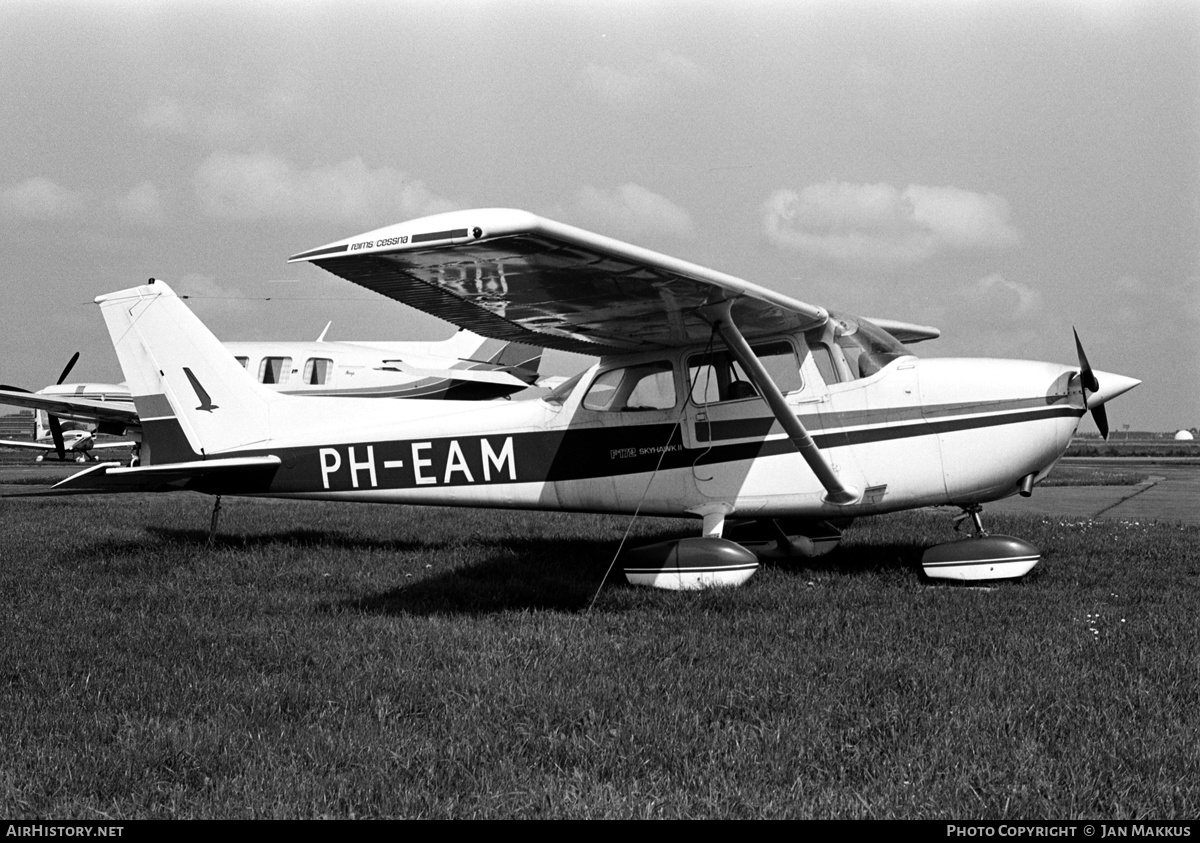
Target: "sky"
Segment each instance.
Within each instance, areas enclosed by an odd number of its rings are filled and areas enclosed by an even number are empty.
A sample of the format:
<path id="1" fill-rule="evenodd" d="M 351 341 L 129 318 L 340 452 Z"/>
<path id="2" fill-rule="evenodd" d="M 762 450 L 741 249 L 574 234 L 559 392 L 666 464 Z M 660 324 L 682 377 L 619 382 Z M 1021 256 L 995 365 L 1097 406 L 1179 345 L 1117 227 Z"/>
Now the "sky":
<path id="1" fill-rule="evenodd" d="M 94 296 L 161 278 L 173 286 L 222 340 L 311 340 L 332 320 L 328 340 L 442 340 L 453 327 L 286 257 L 344 237 L 431 213 L 473 207 L 517 207 L 719 270 L 823 307 L 938 326 L 943 337 L 913 349 L 922 356 L 1011 357 L 1073 363 L 1075 327 L 1094 367 L 1144 381 L 1108 408 L 1113 429 L 1168 430 L 1200 426 L 1200 4 L 1189 2 L 984 2 L 521 2 L 150 2 L 0 2 L 0 249 L 5 329 L 0 334 L 0 381 L 36 389 L 53 382 L 74 351 L 83 353 L 69 380 L 122 380 Z M 551 354 L 550 369 L 568 374 L 588 359 Z"/>

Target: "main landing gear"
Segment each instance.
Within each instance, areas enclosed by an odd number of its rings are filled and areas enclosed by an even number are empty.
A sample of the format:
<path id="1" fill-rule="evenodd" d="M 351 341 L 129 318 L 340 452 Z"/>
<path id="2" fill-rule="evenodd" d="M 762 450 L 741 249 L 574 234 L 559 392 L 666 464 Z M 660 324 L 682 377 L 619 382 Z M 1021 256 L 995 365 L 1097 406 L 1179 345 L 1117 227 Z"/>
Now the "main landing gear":
<path id="1" fill-rule="evenodd" d="M 758 568 L 759 562 L 814 558 L 832 551 L 841 540 L 842 532 L 825 520 L 775 519 L 755 519 L 726 524 L 723 511 L 704 512 L 704 536 L 667 541 L 631 549 L 621 556 L 627 580 L 632 584 L 677 590 L 739 585 L 747 581 Z"/>
<path id="2" fill-rule="evenodd" d="M 963 514 L 956 519 L 954 530 L 958 531 L 969 518 L 975 529 L 974 536 L 937 545 L 926 550 L 921 562 L 924 573 L 930 578 L 964 581 L 981 581 L 1017 579 L 1023 576 L 1040 561 L 1040 550 L 1023 540 L 1012 536 L 991 535 L 984 529 L 981 518 L 982 508 L 979 504 L 963 506 Z"/>

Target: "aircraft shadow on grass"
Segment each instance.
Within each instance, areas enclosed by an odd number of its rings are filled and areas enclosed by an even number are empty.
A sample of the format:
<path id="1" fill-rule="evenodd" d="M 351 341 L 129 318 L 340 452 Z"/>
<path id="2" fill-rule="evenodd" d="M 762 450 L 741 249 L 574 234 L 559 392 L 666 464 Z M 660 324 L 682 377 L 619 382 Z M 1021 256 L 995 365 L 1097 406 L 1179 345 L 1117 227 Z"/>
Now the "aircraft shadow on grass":
<path id="1" fill-rule="evenodd" d="M 338 609 L 385 615 L 484 614 L 511 610 L 544 609 L 572 612 L 588 608 L 603 581 L 605 592 L 636 589 L 627 584 L 619 561 L 612 565 L 616 545 L 610 541 L 573 541 L 560 539 L 488 541 L 498 552 L 495 556 L 371 595 L 337 604 Z M 888 544 L 839 549 L 821 558 L 779 562 L 763 562 L 762 568 L 802 577 L 819 572 L 842 576 L 877 576 L 886 571 L 919 571 L 919 558 L 925 547 L 915 544 Z M 667 534 L 656 538 L 663 541 L 677 534 Z"/>
<path id="2" fill-rule="evenodd" d="M 502 611 L 540 609 L 573 612 L 588 608 L 603 581 L 605 592 L 634 589 L 626 583 L 620 562 L 612 563 L 618 544 L 611 540 L 585 540 L 554 538 L 475 537 L 462 551 L 482 559 L 462 564 L 440 562 L 447 570 L 415 573 L 398 586 L 353 599 L 326 604 L 326 611 L 351 611 L 386 615 L 489 614 Z M 266 550 L 282 547 L 303 547 L 315 554 L 344 551 L 402 554 L 411 557 L 455 547 L 453 543 L 362 537 L 310 528 L 252 534 L 217 534 L 210 544 L 207 530 L 151 527 L 146 531 L 159 540 L 177 546 L 190 546 L 197 551 Z M 895 575 L 910 572 L 919 577 L 919 560 L 925 546 L 915 542 L 842 545 L 826 555 L 814 558 L 762 562 L 762 570 L 800 577 L 821 574 L 846 577 Z M 95 554 L 115 561 L 147 549 L 145 541 L 108 542 L 91 550 Z M 680 534 L 672 531 L 637 537 L 635 545 L 668 540 Z"/>

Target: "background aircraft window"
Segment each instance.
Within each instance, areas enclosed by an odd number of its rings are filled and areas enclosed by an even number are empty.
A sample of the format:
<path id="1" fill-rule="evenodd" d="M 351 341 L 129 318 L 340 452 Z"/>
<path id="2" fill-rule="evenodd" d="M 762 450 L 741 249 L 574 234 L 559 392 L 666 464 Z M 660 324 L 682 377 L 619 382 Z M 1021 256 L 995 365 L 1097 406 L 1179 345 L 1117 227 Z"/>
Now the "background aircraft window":
<path id="1" fill-rule="evenodd" d="M 248 368 L 248 357 L 242 356 L 236 356 L 235 359 L 243 368 Z"/>
<path id="2" fill-rule="evenodd" d="M 676 395 L 672 368 L 669 362 L 652 363 L 610 370 L 599 375 L 593 383 L 583 401 L 583 406 L 587 409 L 599 411 L 636 411 L 674 408 L 676 401 Z"/>
<path id="3" fill-rule="evenodd" d="M 706 404 L 757 397 L 758 393 L 748 376 L 728 352 L 724 351 L 710 355 L 693 357 L 689 361 L 689 382 L 692 386 L 692 401 L 697 404 Z M 781 392 L 786 393 L 800 390 L 803 384 L 796 355 L 790 343 L 780 341 L 751 346 L 752 350 Z"/>
<path id="4" fill-rule="evenodd" d="M 290 357 L 267 357 L 262 360 L 259 369 L 259 382 L 266 384 L 277 384 L 285 382 L 291 369 L 292 361 Z"/>
<path id="5" fill-rule="evenodd" d="M 323 385 L 329 383 L 329 377 L 333 369 L 333 362 L 331 359 L 319 358 L 311 358 L 306 362 L 303 377 L 303 383 L 311 385 Z"/>

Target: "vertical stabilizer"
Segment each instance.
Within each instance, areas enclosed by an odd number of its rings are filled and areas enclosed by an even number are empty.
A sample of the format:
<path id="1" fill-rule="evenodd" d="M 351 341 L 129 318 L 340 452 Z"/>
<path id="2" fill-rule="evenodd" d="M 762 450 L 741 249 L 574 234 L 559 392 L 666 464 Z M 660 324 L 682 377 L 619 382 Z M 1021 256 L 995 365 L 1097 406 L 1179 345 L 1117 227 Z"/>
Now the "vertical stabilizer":
<path id="1" fill-rule="evenodd" d="M 97 297 L 143 428 L 142 463 L 147 465 L 195 460 L 257 445 L 270 438 L 270 404 L 287 399 L 259 386 L 165 283 L 155 280 L 146 285 Z"/>

